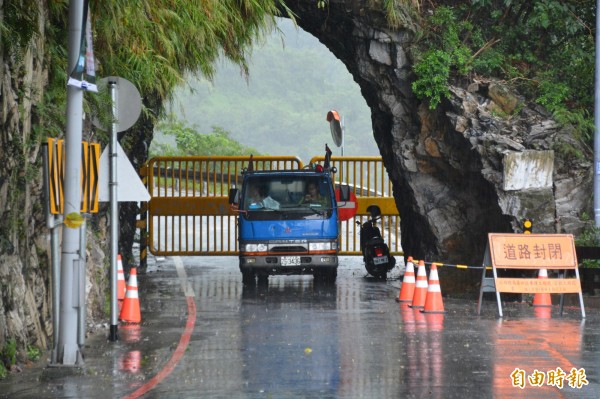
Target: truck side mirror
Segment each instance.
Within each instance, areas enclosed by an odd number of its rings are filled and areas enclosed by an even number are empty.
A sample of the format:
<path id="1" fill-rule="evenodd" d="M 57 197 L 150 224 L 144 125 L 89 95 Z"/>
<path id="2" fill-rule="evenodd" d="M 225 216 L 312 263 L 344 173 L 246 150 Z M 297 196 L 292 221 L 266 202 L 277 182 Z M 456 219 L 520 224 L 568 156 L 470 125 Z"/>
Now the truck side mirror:
<path id="1" fill-rule="evenodd" d="M 340 202 L 346 202 L 350 200 L 350 188 L 348 184 L 343 184 L 345 185 L 340 185 Z"/>
<path id="2" fill-rule="evenodd" d="M 239 189 L 235 188 L 231 188 L 229 191 L 229 203 L 230 205 L 239 203 Z"/>

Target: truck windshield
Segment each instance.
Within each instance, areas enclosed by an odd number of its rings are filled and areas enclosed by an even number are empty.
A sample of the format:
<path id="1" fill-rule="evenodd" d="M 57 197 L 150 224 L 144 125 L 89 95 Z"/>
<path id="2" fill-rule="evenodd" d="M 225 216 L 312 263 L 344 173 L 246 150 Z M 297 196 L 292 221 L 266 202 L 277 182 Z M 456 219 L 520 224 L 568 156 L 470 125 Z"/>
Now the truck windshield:
<path id="1" fill-rule="evenodd" d="M 285 176 L 252 176 L 247 179 L 244 185 L 241 204 L 243 209 L 247 211 L 247 218 L 264 220 L 269 219 L 303 219 L 331 217 L 333 204 L 332 199 L 331 181 L 326 177 L 320 176 L 308 176 L 304 175 L 292 176 Z"/>

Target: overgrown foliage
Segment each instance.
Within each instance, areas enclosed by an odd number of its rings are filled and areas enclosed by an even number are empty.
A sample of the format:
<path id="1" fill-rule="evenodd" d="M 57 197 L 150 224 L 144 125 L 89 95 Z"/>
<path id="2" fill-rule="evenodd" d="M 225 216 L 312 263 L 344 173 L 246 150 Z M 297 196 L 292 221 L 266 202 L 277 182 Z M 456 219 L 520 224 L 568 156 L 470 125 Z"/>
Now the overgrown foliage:
<path id="1" fill-rule="evenodd" d="M 31 39 L 37 34 L 38 14 L 37 0 L 22 0 L 19 2 L 10 1 L 2 5 L 2 18 L 0 18 L 0 38 L 2 47 L 8 50 L 11 55 L 19 57 L 29 44 Z M 29 12 L 22 12 L 26 9 Z"/>
<path id="2" fill-rule="evenodd" d="M 7 374 L 7 370 L 12 366 L 16 364 L 16 359 L 17 349 L 16 340 L 10 338 L 0 350 L 0 379 L 4 378 Z"/>
<path id="3" fill-rule="evenodd" d="M 145 114 L 158 118 L 178 85 L 183 85 L 186 74 L 199 75 L 211 78 L 214 73 L 216 60 L 223 56 L 238 64 L 247 72 L 247 59 L 253 44 L 274 28 L 273 19 L 280 9 L 287 10 L 283 0 L 210 0 L 206 1 L 170 0 L 147 0 L 140 2 L 117 0 L 109 2 L 90 2 L 92 23 L 94 35 L 94 50 L 97 61 L 97 76 L 119 76 L 131 81 L 139 90 L 143 97 L 152 96 L 152 103 L 158 105 Z M 67 80 L 68 6 L 68 0 L 46 1 L 48 11 L 44 31 L 47 55 L 48 81 L 43 102 L 36 105 L 36 129 L 48 136 L 60 136 L 65 129 L 66 92 L 64 88 Z M 3 47 L 17 60 L 27 51 L 32 39 L 39 35 L 39 2 L 29 0 L 4 3 L 0 20 L 0 30 Z M 85 109 L 92 114 L 102 108 L 94 105 L 98 100 L 94 94 L 87 94 Z"/>
<path id="4" fill-rule="evenodd" d="M 425 18 L 423 27 L 424 37 L 415 50 L 416 61 L 414 68 L 417 78 L 413 85 L 416 96 L 429 99 L 430 108 L 435 108 L 448 93 L 448 84 L 454 79 L 470 75 L 479 75 L 503 80 L 551 111 L 559 122 L 575 124 L 577 134 L 584 140 L 591 141 L 593 125 L 591 121 L 594 100 L 593 87 L 595 46 L 594 42 L 595 8 L 593 2 L 584 2 L 577 0 L 489 0 L 451 1 L 439 1 L 429 17 Z"/>
<path id="5" fill-rule="evenodd" d="M 472 52 L 468 44 L 461 39 L 465 32 L 471 32 L 474 28 L 469 22 L 459 20 L 454 10 L 448 7 L 439 7 L 426 21 L 430 33 L 427 42 L 432 42 L 430 48 L 421 53 L 417 50 L 419 60 L 414 67 L 414 71 L 419 78 L 413 83 L 413 90 L 417 96 L 429 99 L 431 109 L 435 108 L 441 101 L 443 97 L 447 97 L 449 93 L 448 85 L 452 74 L 463 75 L 471 71 L 472 67 Z"/>
<path id="6" fill-rule="evenodd" d="M 418 12 L 420 9 L 421 0 L 371 0 L 373 8 L 381 7 L 385 13 L 387 21 L 391 27 L 398 28 L 402 27 L 410 30 L 414 30 L 416 26 L 415 21 L 418 17 Z"/>
<path id="7" fill-rule="evenodd" d="M 582 220 L 587 222 L 586 226 L 582 232 L 582 233 L 575 237 L 575 245 L 583 247 L 600 247 L 600 229 L 594 225 L 594 221 L 590 219 L 589 214 L 588 216 L 585 212 L 582 216 Z M 586 268 L 600 268 L 600 259 L 584 259 L 580 261 L 581 265 Z"/>
<path id="8" fill-rule="evenodd" d="M 247 70 L 247 58 L 253 42 L 259 39 L 273 28 L 273 18 L 278 12 L 277 5 L 281 1 L 267 0 L 240 1 L 236 0 L 211 0 L 202 2 L 185 0 L 148 0 L 139 4 L 124 0 L 107 2 L 95 2 L 93 13 L 93 23 L 95 34 L 95 51 L 102 62 L 101 74 L 105 76 L 121 76 L 131 81 L 143 95 L 151 93 L 164 101 L 171 99 L 174 89 L 183 83 L 185 74 L 200 74 L 210 78 L 214 73 L 216 60 L 223 55 Z"/>
<path id="9" fill-rule="evenodd" d="M 27 348 L 27 358 L 32 361 L 36 361 L 40 359 L 41 355 L 41 353 L 40 349 L 34 346 L 30 345 L 28 345 Z"/>

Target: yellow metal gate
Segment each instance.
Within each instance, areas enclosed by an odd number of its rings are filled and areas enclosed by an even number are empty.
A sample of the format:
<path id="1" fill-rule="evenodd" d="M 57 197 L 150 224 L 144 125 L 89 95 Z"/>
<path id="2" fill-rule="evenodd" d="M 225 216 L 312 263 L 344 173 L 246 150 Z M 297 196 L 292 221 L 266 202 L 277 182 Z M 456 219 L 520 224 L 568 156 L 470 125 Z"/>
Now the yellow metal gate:
<path id="1" fill-rule="evenodd" d="M 139 226 L 142 230 L 141 259 L 145 260 L 146 250 L 161 256 L 238 255 L 236 213 L 231 211 L 228 202 L 229 187 L 241 183 L 241 171 L 247 166 L 249 158 L 245 156 L 229 156 L 225 157 L 157 157 L 149 160 L 141 172 L 151 196 L 150 202 L 142 205 L 142 214 Z M 357 197 L 357 217 L 342 223 L 341 236 L 341 255 L 360 255 L 358 229 L 354 222 L 366 220 L 366 208 L 373 203 L 379 205 L 382 211 L 382 234 L 394 255 L 400 255 L 399 218 L 392 194 L 391 186 L 380 157 L 332 157 L 332 164 L 338 169 L 335 178 L 336 184 L 350 184 Z M 253 156 L 255 170 L 272 170 L 301 169 L 304 165 L 299 158 L 290 156 Z M 311 158 L 311 163 L 323 163 L 324 157 Z"/>
<path id="2" fill-rule="evenodd" d="M 335 182 L 336 186 L 348 184 L 357 197 L 357 213 L 355 217 L 347 221 L 341 222 L 341 255 L 360 255 L 360 238 L 358 234 L 358 227 L 355 222 L 364 223 L 370 216 L 366 209 L 371 205 L 378 205 L 381 210 L 381 220 L 378 224 L 384 239 L 389 246 L 392 255 L 403 255 L 400 239 L 400 217 L 393 196 L 392 185 L 384 166 L 381 157 L 331 157 L 332 165 L 336 167 Z M 324 157 L 313 157 L 309 163 L 323 163 Z"/>

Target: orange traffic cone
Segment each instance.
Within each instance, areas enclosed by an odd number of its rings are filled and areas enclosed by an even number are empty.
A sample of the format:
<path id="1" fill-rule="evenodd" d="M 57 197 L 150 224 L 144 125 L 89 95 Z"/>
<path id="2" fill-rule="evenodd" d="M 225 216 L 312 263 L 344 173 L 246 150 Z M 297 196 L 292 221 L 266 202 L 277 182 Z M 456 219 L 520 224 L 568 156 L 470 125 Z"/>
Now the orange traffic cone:
<path id="1" fill-rule="evenodd" d="M 552 305 L 551 297 L 550 293 L 536 293 L 534 297 L 533 304 L 534 307 L 551 307 Z M 540 269 L 538 276 L 538 279 L 546 279 L 548 278 L 547 271 L 546 269 Z"/>
<path id="2" fill-rule="evenodd" d="M 428 285 L 427 278 L 424 261 L 420 260 L 419 262 L 416 280 L 414 293 L 411 305 L 408 306 L 415 308 L 420 308 L 424 307 L 427 294 Z"/>
<path id="3" fill-rule="evenodd" d="M 127 290 L 125 298 L 121 310 L 119 319 L 123 321 L 135 323 L 140 323 L 141 319 L 140 304 L 138 295 L 137 274 L 136 268 L 131 268 L 129 280 L 127 286 Z"/>
<path id="4" fill-rule="evenodd" d="M 415 277 L 413 259 L 412 257 L 408 257 L 407 262 L 407 266 L 403 278 L 399 295 L 397 299 L 398 302 L 412 302 L 414 294 L 415 286 Z"/>
<path id="5" fill-rule="evenodd" d="M 117 276 L 117 298 L 120 302 L 121 301 L 125 299 L 126 291 L 126 285 L 124 276 L 124 272 L 122 262 L 122 258 L 120 254 L 118 256 L 118 260 L 117 265 L 118 263 Z"/>
<path id="6" fill-rule="evenodd" d="M 439 282 L 439 278 L 436 265 L 433 262 L 430 271 L 430 276 L 428 284 L 427 294 L 423 310 L 420 310 L 425 313 L 444 313 L 444 307 L 442 298 L 441 289 Z"/>

